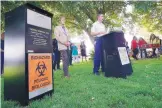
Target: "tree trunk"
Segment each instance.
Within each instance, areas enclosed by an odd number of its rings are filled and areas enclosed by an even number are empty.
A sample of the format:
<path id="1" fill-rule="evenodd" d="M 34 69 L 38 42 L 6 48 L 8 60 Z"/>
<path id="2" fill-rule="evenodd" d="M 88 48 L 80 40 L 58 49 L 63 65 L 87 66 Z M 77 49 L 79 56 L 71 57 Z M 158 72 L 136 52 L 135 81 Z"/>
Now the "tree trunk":
<path id="1" fill-rule="evenodd" d="M 92 42 L 93 45 L 94 43 L 94 38 L 95 37 L 91 36 L 90 31 L 89 32 L 86 28 L 84 31 L 88 34 L 89 37 L 91 42 Z"/>

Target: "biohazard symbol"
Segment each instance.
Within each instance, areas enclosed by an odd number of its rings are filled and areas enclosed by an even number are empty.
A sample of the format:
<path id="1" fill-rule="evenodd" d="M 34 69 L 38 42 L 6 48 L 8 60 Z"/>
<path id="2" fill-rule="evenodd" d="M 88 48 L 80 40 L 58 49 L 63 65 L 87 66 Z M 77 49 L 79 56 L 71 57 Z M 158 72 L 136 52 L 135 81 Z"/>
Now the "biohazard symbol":
<path id="1" fill-rule="evenodd" d="M 47 70 L 45 63 L 42 61 L 43 62 L 39 62 L 37 66 L 36 71 L 35 71 L 38 76 L 38 77 L 46 75 L 44 74 L 45 72 L 45 70 Z"/>

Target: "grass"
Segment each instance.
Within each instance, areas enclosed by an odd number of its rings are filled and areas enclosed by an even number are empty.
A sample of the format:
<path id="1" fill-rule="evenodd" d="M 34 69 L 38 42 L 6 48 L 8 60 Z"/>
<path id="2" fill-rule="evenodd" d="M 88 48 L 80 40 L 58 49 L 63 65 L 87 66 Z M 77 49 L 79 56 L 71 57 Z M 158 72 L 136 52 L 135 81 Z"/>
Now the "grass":
<path id="1" fill-rule="evenodd" d="M 70 68 L 71 79 L 66 79 L 62 77 L 63 73 L 60 71 L 55 72 L 54 81 L 54 93 L 51 97 L 46 95 L 43 99 L 31 102 L 26 108 L 162 108 L 162 57 L 161 60 L 154 59 L 146 60 L 132 61 L 133 70 L 134 70 L 133 74 L 126 79 L 107 78 L 102 75 L 98 76 L 94 76 L 92 73 L 92 62 L 76 64 Z M 2 108 L 22 108 L 17 102 L 9 101 L 3 101 L 3 78 L 1 78 L 2 86 Z"/>

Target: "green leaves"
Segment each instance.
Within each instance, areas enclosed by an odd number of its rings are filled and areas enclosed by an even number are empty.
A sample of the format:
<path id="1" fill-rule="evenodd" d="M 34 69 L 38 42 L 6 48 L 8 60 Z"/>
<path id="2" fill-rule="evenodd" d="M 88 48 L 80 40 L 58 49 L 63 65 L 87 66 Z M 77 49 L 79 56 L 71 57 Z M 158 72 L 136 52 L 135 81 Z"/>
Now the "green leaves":
<path id="1" fill-rule="evenodd" d="M 4 30 L 4 14 L 9 11 L 10 11 L 19 6 L 27 2 L 37 6 L 54 14 L 52 21 L 53 27 L 55 27 L 59 22 L 59 17 L 62 15 L 66 17 L 66 24 L 68 28 L 69 28 L 71 32 L 77 32 L 81 34 L 82 30 L 87 30 L 85 31 L 89 32 L 92 24 L 96 21 L 97 17 L 97 13 L 100 9 L 105 15 L 105 19 L 104 23 L 107 27 L 122 26 L 123 23 L 125 18 L 129 18 L 131 16 L 132 20 L 130 21 L 133 23 L 137 23 L 141 26 L 148 28 L 149 31 L 157 31 L 162 33 L 162 3 L 160 0 L 159 2 L 155 1 L 132 1 L 128 2 L 120 1 L 45 1 L 47 2 L 41 1 L 2 1 L 1 12 L 1 27 L 2 33 Z M 126 13 L 126 7 L 129 3 L 129 5 L 134 5 L 134 12 L 132 13 Z M 124 14 L 121 17 L 120 14 Z"/>
<path id="2" fill-rule="evenodd" d="M 58 24 L 59 20 L 59 16 L 62 15 L 66 16 L 67 24 L 66 24 L 73 32 L 74 30 L 81 31 L 90 28 L 93 22 L 95 22 L 97 18 L 97 13 L 100 9 L 104 14 L 105 12 L 106 23 L 105 23 L 107 26 L 114 25 L 118 24 L 121 25 L 121 18 L 118 18 L 117 14 L 121 13 L 122 9 L 126 6 L 126 3 L 122 1 L 116 2 L 118 1 L 46 1 L 48 2 L 40 1 L 32 1 L 28 2 L 30 3 L 37 6 L 54 14 L 54 17 L 52 22 L 55 27 Z M 6 2 L 2 2 L 2 32 L 4 29 L 4 16 L 5 12 L 7 12 L 27 2 L 25 1 L 18 2 L 14 1 L 4 1 Z M 114 20 L 117 23 L 113 23 Z"/>
<path id="3" fill-rule="evenodd" d="M 141 1 L 139 2 L 133 2 L 135 8 L 133 9 L 135 9 L 133 14 L 136 18 L 136 22 L 140 25 L 144 26 L 146 28 L 151 32 L 158 32 L 162 33 L 162 23 L 160 23 L 162 20 L 162 6 L 159 4 L 161 4 L 160 0 L 159 2 L 155 1 Z"/>

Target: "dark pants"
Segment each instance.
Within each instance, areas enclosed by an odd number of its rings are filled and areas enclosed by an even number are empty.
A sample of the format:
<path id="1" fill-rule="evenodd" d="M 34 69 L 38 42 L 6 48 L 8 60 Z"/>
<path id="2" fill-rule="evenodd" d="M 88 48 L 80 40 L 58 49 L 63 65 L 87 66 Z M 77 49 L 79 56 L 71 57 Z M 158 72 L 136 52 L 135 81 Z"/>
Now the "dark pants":
<path id="1" fill-rule="evenodd" d="M 145 58 L 147 58 L 147 54 L 146 49 L 140 49 L 140 54 L 142 59 L 143 57 L 143 52 L 144 50 Z"/>
<path id="2" fill-rule="evenodd" d="M 133 49 L 133 53 L 132 57 L 137 60 L 138 60 L 137 56 L 138 52 L 138 48 L 134 48 L 136 49 Z"/>
<path id="3" fill-rule="evenodd" d="M 72 65 L 72 50 L 69 50 L 69 65 Z"/>
<path id="4" fill-rule="evenodd" d="M 95 47 L 94 60 L 94 66 L 93 70 L 94 74 L 98 74 L 100 66 L 100 64 L 103 72 L 104 70 L 104 64 L 102 58 L 102 42 L 101 38 L 97 38 L 96 41 Z"/>
<path id="5" fill-rule="evenodd" d="M 156 51 L 155 53 L 156 49 L 157 48 L 153 48 L 153 50 L 152 57 L 156 57 Z"/>
<path id="6" fill-rule="evenodd" d="M 1 74 L 3 74 L 4 66 L 4 52 L 1 52 Z"/>
<path id="7" fill-rule="evenodd" d="M 60 69 L 60 51 L 55 51 L 54 54 L 54 58 L 53 67 L 55 70 L 57 65 L 57 69 Z"/>
<path id="8" fill-rule="evenodd" d="M 68 68 L 69 64 L 69 61 L 68 54 L 67 50 L 61 50 L 60 52 L 61 54 L 63 65 L 64 76 L 69 76 Z"/>

